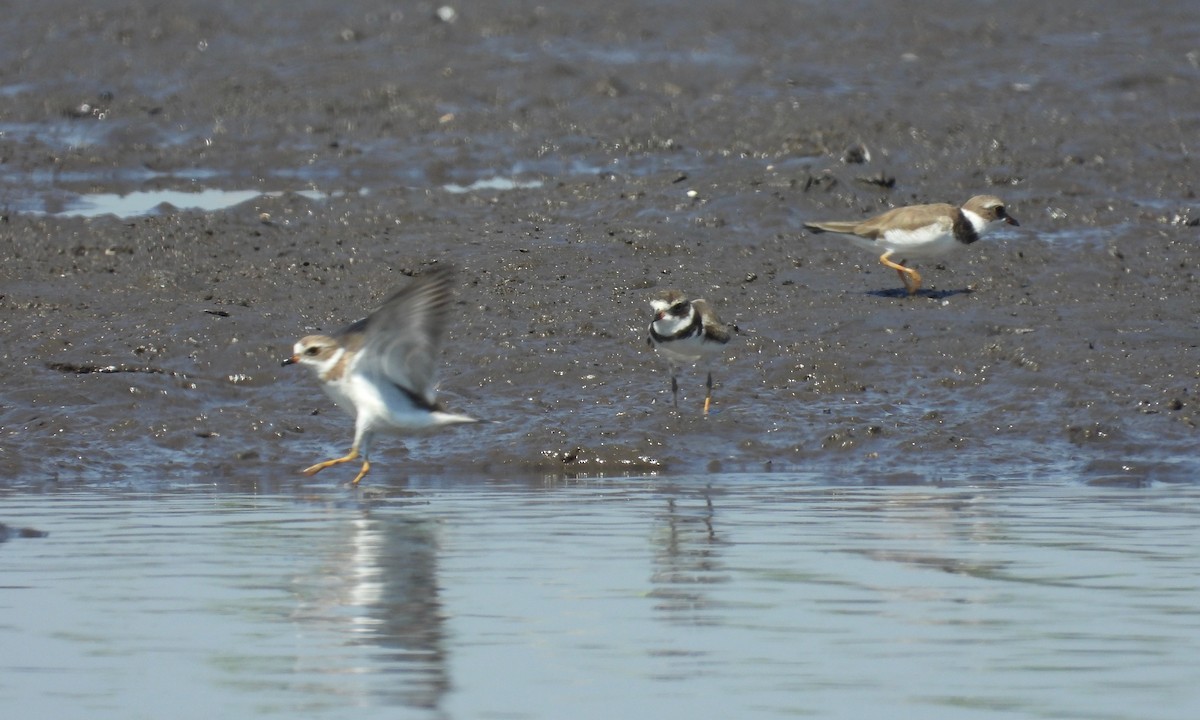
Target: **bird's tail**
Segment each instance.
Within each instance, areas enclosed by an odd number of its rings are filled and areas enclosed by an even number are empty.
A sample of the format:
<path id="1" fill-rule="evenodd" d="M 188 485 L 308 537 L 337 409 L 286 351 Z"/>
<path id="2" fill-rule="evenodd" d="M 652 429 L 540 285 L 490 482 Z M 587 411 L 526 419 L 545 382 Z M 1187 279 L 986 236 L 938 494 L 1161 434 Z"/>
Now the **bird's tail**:
<path id="1" fill-rule="evenodd" d="M 463 415 L 437 410 L 432 413 L 433 423 L 440 426 L 443 425 L 472 423 L 479 423 L 484 421 L 478 419 Z"/>
<path id="2" fill-rule="evenodd" d="M 859 223 L 852 221 L 830 221 L 828 222 L 808 222 L 804 223 L 804 227 L 812 233 L 817 234 L 824 232 L 843 233 L 852 234 Z"/>

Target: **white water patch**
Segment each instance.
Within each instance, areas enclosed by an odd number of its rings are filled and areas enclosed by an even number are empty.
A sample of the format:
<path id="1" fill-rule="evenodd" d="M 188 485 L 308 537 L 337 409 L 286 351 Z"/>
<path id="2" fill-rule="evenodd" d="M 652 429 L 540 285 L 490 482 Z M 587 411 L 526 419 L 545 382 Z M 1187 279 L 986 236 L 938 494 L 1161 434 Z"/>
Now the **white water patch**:
<path id="1" fill-rule="evenodd" d="M 108 214 L 123 218 L 154 214 L 164 207 L 187 210 L 218 211 L 261 197 L 281 197 L 283 192 L 263 192 L 255 190 L 235 190 L 205 189 L 194 192 L 172 190 L 138 191 L 125 194 L 105 193 L 81 195 L 65 204 L 63 209 L 51 211 L 47 210 L 45 214 L 64 217 L 96 217 Z M 329 198 L 329 194 L 317 191 L 297 191 L 296 194 L 315 200 Z"/>
<path id="2" fill-rule="evenodd" d="M 1129 234 L 1131 225 L 1127 222 L 1115 226 L 1103 227 L 1090 226 L 1080 227 L 1071 227 L 1054 230 L 1040 231 L 1037 236 L 1038 240 L 1057 247 L 1068 248 L 1088 247 L 1095 248 L 1103 247 L 1115 238 L 1122 237 Z"/>
<path id="3" fill-rule="evenodd" d="M 523 181 L 510 178 L 497 176 L 478 180 L 468 185 L 461 185 L 452 183 L 441 186 L 448 192 L 458 194 L 488 190 L 507 191 L 521 189 L 530 189 L 542 187 L 544 183 L 540 180 L 533 180 Z"/>

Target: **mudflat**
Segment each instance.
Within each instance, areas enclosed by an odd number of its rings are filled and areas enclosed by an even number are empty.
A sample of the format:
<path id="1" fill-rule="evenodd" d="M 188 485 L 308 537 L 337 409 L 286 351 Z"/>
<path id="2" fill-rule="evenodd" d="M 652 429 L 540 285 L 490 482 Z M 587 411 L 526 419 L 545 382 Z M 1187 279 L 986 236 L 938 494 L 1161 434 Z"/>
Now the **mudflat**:
<path id="1" fill-rule="evenodd" d="M 279 367 L 299 335 L 332 331 L 364 315 L 412 274 L 449 263 L 457 269 L 457 301 L 443 356 L 442 399 L 449 408 L 494 422 L 411 438 L 379 438 L 369 483 L 386 487 L 410 476 L 597 477 L 614 474 L 800 471 L 847 483 L 999 482 L 1015 476 L 1127 485 L 1196 481 L 1200 219 L 1194 158 L 1200 131 L 1200 24 L 1193 3 L 724 2 L 490 3 L 271 3 L 167 1 L 30 4 L 0 25 L 0 354 L 0 476 L 8 483 L 216 483 L 262 488 L 348 481 L 336 468 L 308 480 L 298 470 L 348 448 L 353 428 L 304 371 Z M 804 221 L 865 217 L 902 204 L 964 201 L 978 193 L 998 194 L 1022 224 L 918 267 L 926 287 L 912 299 L 878 258 L 832 235 L 810 236 Z M 702 417 L 705 366 L 681 375 L 680 411 L 673 411 L 666 365 L 646 347 L 650 295 L 672 286 L 707 301 L 740 331 L 715 363 L 715 411 Z"/>

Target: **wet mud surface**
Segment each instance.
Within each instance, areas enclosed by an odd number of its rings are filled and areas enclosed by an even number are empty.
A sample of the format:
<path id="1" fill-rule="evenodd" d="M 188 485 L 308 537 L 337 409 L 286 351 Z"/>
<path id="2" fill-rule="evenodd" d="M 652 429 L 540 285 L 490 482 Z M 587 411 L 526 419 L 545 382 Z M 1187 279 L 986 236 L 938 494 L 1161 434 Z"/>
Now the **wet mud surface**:
<path id="1" fill-rule="evenodd" d="M 1191 3 L 791 3 L 607 3 L 601 4 L 453 3 L 453 14 L 428 4 L 298 2 L 281 17 L 273 6 L 183 2 L 40 3 L 0 27 L 0 244 L 0 475 L 9 483 L 230 483 L 249 486 L 336 484 L 353 476 L 336 468 L 308 480 L 298 470 L 348 448 L 353 428 L 304 371 L 278 366 L 298 336 L 334 330 L 364 314 L 413 272 L 451 263 L 460 282 L 441 381 L 447 407 L 495 422 L 410 439 L 380 438 L 369 483 L 387 486 L 412 475 L 568 477 L 631 473 L 810 471 L 846 483 L 991 481 L 1016 476 L 1132 485 L 1196 481 L 1200 207 L 1195 191 L 1200 115 L 1200 22 Z M 1021 223 L 950 257 L 920 264 L 926 291 L 912 299 L 872 254 L 802 229 L 804 220 L 852 219 L 913 202 L 960 202 L 979 192 L 1002 196 Z M 741 331 L 715 365 L 715 412 L 702 417 L 704 367 L 681 376 L 681 411 L 672 411 L 666 365 L 645 348 L 650 295 L 669 286 L 706 299 Z M 70 214 L 86 197 L 212 189 L 263 194 L 227 208 L 204 211 L 162 206 L 149 215 Z"/>

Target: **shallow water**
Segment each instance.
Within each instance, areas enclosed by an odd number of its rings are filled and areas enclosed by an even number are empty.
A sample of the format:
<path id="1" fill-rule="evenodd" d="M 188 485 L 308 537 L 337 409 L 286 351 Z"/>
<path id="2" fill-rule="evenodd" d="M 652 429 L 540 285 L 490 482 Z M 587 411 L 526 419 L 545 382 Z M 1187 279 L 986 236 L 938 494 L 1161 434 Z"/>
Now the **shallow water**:
<path id="1" fill-rule="evenodd" d="M 841 487 L 810 477 L 779 474 L 610 480 L 570 484 L 520 484 L 494 480 L 414 483 L 402 493 L 372 489 L 354 496 L 315 483 L 311 494 L 260 496 L 203 490 L 135 494 L 116 489 L 31 493 L 8 490 L 0 500 L 0 521 L 50 534 L 0 543 L 0 645 L 0 702 L 13 717 L 355 717 L 881 717 L 1190 718 L 1200 711 L 1200 635 L 1197 488 L 1170 485 L 1136 490 L 1022 482 L 936 487 Z"/>

